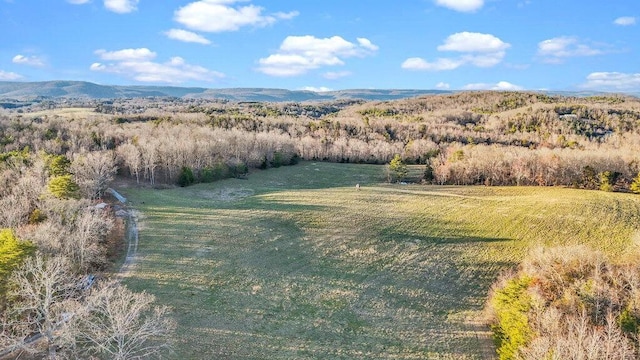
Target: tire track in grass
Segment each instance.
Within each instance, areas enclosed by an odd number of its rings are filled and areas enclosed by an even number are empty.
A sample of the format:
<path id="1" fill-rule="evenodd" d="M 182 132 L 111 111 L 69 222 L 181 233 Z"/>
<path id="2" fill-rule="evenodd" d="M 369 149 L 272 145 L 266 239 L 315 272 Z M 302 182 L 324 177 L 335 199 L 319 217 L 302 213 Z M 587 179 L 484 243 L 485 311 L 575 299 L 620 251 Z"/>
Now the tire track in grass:
<path id="1" fill-rule="evenodd" d="M 135 263 L 137 256 L 138 245 L 139 241 L 138 226 L 138 217 L 136 211 L 130 208 L 126 210 L 127 216 L 127 231 L 126 233 L 127 249 L 125 260 L 116 274 L 116 278 L 120 280 L 127 277 Z M 108 191 L 124 206 L 126 206 L 127 199 L 117 192 L 116 190 L 109 188 Z"/>

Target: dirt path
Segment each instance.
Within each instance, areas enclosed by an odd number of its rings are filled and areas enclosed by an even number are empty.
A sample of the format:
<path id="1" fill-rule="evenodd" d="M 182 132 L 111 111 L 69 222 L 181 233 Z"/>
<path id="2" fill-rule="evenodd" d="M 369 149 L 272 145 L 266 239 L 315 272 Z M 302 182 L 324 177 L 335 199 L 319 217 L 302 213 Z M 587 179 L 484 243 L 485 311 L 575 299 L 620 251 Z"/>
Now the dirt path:
<path id="1" fill-rule="evenodd" d="M 127 251 L 124 263 L 122 265 L 116 275 L 118 279 L 121 279 L 127 277 L 134 265 L 136 260 L 139 240 L 138 231 L 138 224 L 137 226 L 138 219 L 137 215 L 134 210 L 130 209 L 128 212 L 127 229 L 126 237 L 127 245 Z"/>
<path id="2" fill-rule="evenodd" d="M 137 212 L 133 209 L 129 208 L 127 211 L 127 229 L 126 233 L 127 251 L 124 263 L 122 265 L 116 275 L 116 278 L 121 279 L 127 277 L 135 264 L 137 253 L 139 240 L 138 231 L 138 217 Z M 126 199 L 116 191 L 109 188 L 109 192 L 124 205 L 126 203 Z"/>

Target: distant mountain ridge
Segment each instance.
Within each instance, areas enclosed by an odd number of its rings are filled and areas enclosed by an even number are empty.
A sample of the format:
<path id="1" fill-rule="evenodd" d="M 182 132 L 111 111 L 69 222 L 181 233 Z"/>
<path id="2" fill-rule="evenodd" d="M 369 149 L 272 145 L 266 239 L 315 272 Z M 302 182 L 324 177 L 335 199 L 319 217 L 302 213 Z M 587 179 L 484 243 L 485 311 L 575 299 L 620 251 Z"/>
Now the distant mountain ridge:
<path id="1" fill-rule="evenodd" d="M 276 102 L 327 101 L 345 99 L 384 100 L 402 99 L 431 94 L 451 93 L 451 91 L 435 90 L 392 89 L 388 90 L 370 89 L 360 89 L 319 92 L 300 90 L 272 89 L 268 88 L 239 88 L 213 89 L 194 87 L 151 86 L 128 86 L 102 85 L 81 81 L 12 82 L 0 82 L 0 99 L 8 99 L 25 100 L 39 98 L 76 98 L 99 99 L 148 97 L 167 97 L 220 99 L 234 101 L 247 101 Z"/>

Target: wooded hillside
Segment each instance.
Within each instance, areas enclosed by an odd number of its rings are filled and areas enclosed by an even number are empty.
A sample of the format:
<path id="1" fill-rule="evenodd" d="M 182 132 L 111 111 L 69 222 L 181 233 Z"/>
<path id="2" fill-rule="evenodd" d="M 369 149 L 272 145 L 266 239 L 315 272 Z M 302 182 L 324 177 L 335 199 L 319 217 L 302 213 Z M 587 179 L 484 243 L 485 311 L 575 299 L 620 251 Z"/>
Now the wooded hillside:
<path id="1" fill-rule="evenodd" d="M 350 100 L 321 103 L 280 103 L 236 102 L 173 98 L 67 102 L 42 102 L 25 108 L 4 110 L 0 124 L 0 140 L 5 152 L 28 149 L 54 154 L 67 154 L 70 158 L 87 151 L 111 151 L 121 172 L 148 183 L 175 183 L 185 167 L 194 173 L 196 181 L 208 181 L 219 177 L 243 175 L 247 168 L 264 168 L 294 163 L 298 159 L 358 163 L 387 163 L 398 153 L 406 163 L 426 165 L 425 181 L 441 184 L 532 185 L 556 185 L 597 188 L 604 184 L 615 190 L 627 190 L 640 169 L 640 159 L 637 150 L 640 146 L 640 99 L 622 96 L 565 97 L 523 92 L 469 92 L 454 94 L 428 96 L 407 100 L 372 102 Z"/>

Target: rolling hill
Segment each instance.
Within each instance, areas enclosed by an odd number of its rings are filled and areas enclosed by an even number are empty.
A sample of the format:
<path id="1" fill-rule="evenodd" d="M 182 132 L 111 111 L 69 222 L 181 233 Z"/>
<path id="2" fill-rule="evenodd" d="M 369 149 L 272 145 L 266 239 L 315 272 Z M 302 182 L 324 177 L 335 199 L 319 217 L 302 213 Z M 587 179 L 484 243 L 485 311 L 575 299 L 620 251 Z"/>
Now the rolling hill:
<path id="1" fill-rule="evenodd" d="M 200 98 L 215 99 L 221 99 L 233 101 L 266 101 L 270 102 L 307 101 L 328 101 L 342 99 L 384 100 L 402 99 L 430 94 L 448 93 L 448 91 L 434 90 L 424 90 L 392 89 L 388 90 L 374 89 L 359 89 L 324 92 L 317 92 L 302 90 L 295 90 L 260 88 L 242 88 L 212 89 L 192 87 L 152 86 L 125 86 L 103 85 L 80 81 L 47 81 L 45 82 L 0 82 L 0 99 L 11 99 L 26 100 L 40 97 L 53 98 L 81 98 L 96 99 L 119 98 L 154 97 Z"/>

